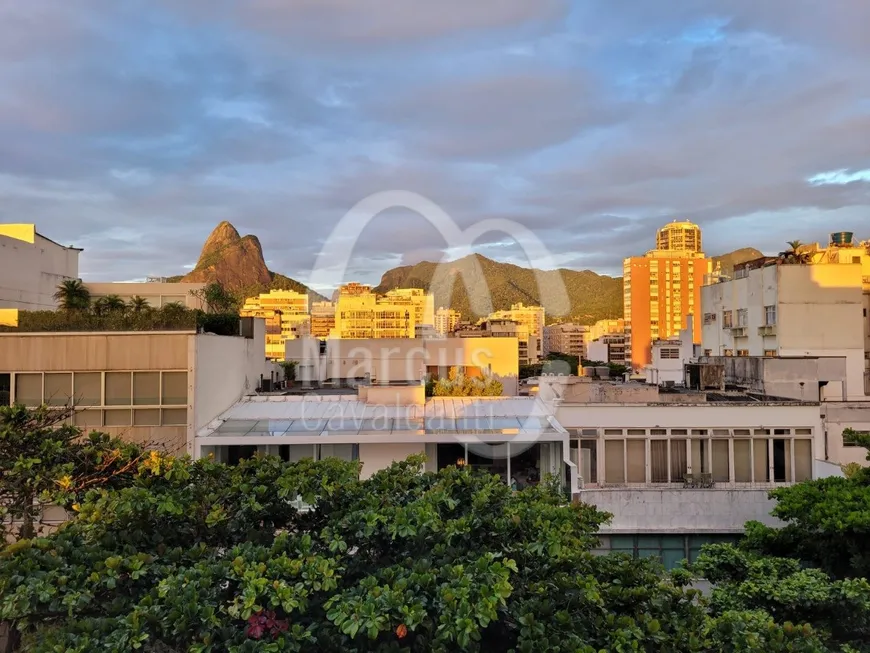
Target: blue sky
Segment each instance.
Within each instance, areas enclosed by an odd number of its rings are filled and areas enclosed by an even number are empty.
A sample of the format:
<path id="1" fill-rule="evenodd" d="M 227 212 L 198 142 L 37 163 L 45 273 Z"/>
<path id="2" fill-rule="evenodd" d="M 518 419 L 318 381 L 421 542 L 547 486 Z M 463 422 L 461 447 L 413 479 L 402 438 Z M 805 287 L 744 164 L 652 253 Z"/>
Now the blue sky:
<path id="1" fill-rule="evenodd" d="M 870 239 L 870 38 L 870 4 L 863 0 L 677 0 L 673 2 L 524 0 L 79 0 L 32 0 L 0 4 L 0 222 L 33 222 L 52 239 L 86 248 L 80 266 L 85 279 L 122 280 L 180 273 L 193 264 L 209 231 L 223 219 L 261 238 L 270 268 L 305 281 L 333 228 L 351 207 L 374 192 L 412 190 L 440 205 L 463 229 L 483 220 L 510 219 L 530 228 L 545 244 L 555 265 L 619 275 L 622 257 L 649 249 L 657 226 L 676 217 L 694 220 L 704 228 L 705 249 L 712 255 L 748 245 L 777 252 L 786 240 L 823 241 L 829 231 L 851 230 Z M 373 220 L 357 243 L 345 278 L 373 282 L 392 265 L 451 256 L 438 232 L 420 217 L 396 209 Z M 525 265 L 523 250 L 501 233 L 481 237 L 478 252 Z"/>

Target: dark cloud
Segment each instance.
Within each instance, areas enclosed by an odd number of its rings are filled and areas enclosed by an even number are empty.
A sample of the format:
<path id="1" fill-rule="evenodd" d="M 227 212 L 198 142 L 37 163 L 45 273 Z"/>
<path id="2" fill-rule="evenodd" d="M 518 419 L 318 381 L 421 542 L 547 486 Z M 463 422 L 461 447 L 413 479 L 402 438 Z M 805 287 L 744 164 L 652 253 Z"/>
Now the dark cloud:
<path id="1" fill-rule="evenodd" d="M 869 4 L 855 1 L 695 0 L 665 5 L 617 0 L 570 3 L 563 0 L 495 0 L 431 2 L 420 0 L 131 0 L 127 2 L 31 0 L 0 5 L 0 221 L 34 221 L 50 238 L 86 247 L 81 270 L 90 278 L 128 279 L 183 272 L 214 225 L 224 219 L 260 236 L 273 269 L 305 279 L 339 221 L 358 201 L 388 189 L 413 191 L 433 200 L 464 230 L 483 220 L 509 220 L 531 230 L 547 247 L 553 265 L 620 273 L 622 258 L 650 248 L 656 227 L 675 216 L 696 220 L 704 227 L 707 250 L 716 253 L 750 245 L 775 252 L 786 239 L 821 239 L 828 230 L 853 229 L 866 238 L 870 182 L 809 184 L 820 172 L 870 169 L 865 134 L 870 133 Z M 394 209 L 372 220 L 355 245 L 348 275 L 375 284 L 386 267 L 454 254 L 438 229 L 410 210 Z M 495 230 L 477 239 L 477 249 L 486 255 L 522 263 L 525 248 Z"/>

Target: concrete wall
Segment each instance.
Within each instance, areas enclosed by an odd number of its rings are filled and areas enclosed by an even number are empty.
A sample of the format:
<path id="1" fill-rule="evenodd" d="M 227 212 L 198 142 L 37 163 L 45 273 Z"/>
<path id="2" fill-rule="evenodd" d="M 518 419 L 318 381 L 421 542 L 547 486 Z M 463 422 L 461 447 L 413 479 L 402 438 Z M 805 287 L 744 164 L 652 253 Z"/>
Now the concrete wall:
<path id="1" fill-rule="evenodd" d="M 428 366 L 475 366 L 487 371 L 504 384 L 504 395 L 516 395 L 518 391 L 518 356 L 516 339 L 510 338 L 386 339 L 329 339 L 326 344 L 326 355 L 320 355 L 320 342 L 312 337 L 286 341 L 286 359 L 299 361 L 298 380 L 322 383 L 329 379 L 359 379 L 367 376 L 379 382 L 423 380 Z"/>
<path id="2" fill-rule="evenodd" d="M 363 465 L 361 479 L 367 479 L 381 469 L 389 467 L 393 462 L 405 460 L 409 455 L 426 453 L 426 446 L 422 443 L 403 443 L 373 444 L 359 443 L 359 457 Z"/>
<path id="3" fill-rule="evenodd" d="M 680 489 L 605 489 L 601 490 L 584 490 L 579 493 L 580 500 L 614 515 L 612 521 L 601 529 L 601 533 L 662 533 L 743 532 L 746 521 L 755 520 L 771 526 L 782 526 L 781 522 L 769 515 L 776 503 L 767 496 L 768 490 L 738 489 L 708 489 L 702 490 Z"/>
<path id="4" fill-rule="evenodd" d="M 144 283 L 102 282 L 100 283 L 87 283 L 86 285 L 94 298 L 110 295 L 117 295 L 127 302 L 134 296 L 139 296 L 147 300 L 151 308 L 159 308 L 164 305 L 175 302 L 180 303 L 191 309 L 205 309 L 204 302 L 199 298 L 190 293 L 201 290 L 207 284 L 201 283 L 168 283 L 150 282 Z"/>
<path id="5" fill-rule="evenodd" d="M 855 462 L 867 466 L 867 450 L 862 447 L 844 445 L 842 435 L 844 428 L 851 428 L 857 431 L 870 431 L 870 401 L 863 402 L 826 402 L 823 406 L 828 445 L 829 456 L 831 460 L 844 464 Z"/>
<path id="6" fill-rule="evenodd" d="M 217 336 L 209 334 L 196 335 L 192 344 L 189 378 L 193 378 L 195 403 L 193 408 L 188 441 L 189 452 L 193 455 L 193 434 L 229 408 L 247 394 L 252 394 L 259 385 L 261 373 L 268 380 L 272 373 L 278 374 L 280 368 L 265 359 L 265 322 L 260 319 L 254 319 L 254 338 Z"/>
<path id="7" fill-rule="evenodd" d="M 15 308 L 23 310 L 52 310 L 57 306 L 53 296 L 58 285 L 64 280 L 78 278 L 78 259 L 80 250 L 62 246 L 36 233 L 34 225 L 5 225 L 0 225 L 0 308 Z"/>

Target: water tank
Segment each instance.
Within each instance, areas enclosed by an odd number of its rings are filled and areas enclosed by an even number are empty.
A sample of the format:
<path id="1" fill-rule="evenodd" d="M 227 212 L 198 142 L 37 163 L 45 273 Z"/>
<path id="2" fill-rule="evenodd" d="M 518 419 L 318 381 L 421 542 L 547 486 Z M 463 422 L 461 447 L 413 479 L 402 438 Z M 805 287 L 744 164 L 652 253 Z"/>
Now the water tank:
<path id="1" fill-rule="evenodd" d="M 830 243 L 835 246 L 842 247 L 848 247 L 852 245 L 853 241 L 853 232 L 835 232 L 830 234 Z"/>

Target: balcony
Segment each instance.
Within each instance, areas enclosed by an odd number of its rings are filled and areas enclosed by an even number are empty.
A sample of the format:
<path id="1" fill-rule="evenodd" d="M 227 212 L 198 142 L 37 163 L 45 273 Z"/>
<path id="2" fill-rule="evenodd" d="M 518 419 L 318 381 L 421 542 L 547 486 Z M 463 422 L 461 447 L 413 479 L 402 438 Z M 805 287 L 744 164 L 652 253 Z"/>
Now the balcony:
<path id="1" fill-rule="evenodd" d="M 732 337 L 747 337 L 747 326 L 731 326 L 725 328 L 731 332 Z"/>
<path id="2" fill-rule="evenodd" d="M 758 327 L 758 334 L 762 336 L 776 336 L 776 325 L 764 325 Z"/>

